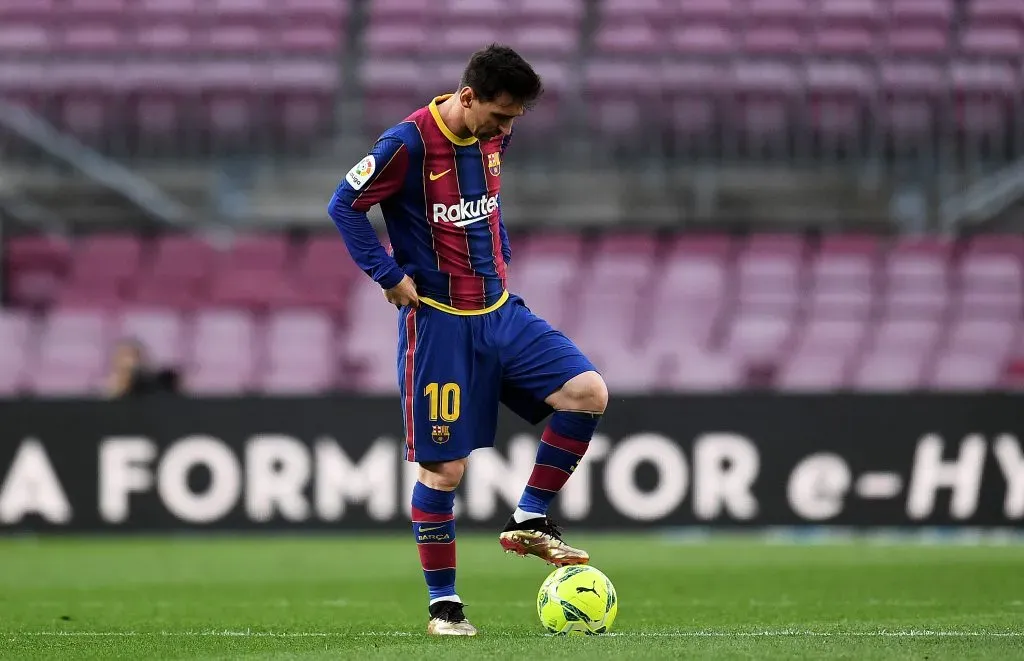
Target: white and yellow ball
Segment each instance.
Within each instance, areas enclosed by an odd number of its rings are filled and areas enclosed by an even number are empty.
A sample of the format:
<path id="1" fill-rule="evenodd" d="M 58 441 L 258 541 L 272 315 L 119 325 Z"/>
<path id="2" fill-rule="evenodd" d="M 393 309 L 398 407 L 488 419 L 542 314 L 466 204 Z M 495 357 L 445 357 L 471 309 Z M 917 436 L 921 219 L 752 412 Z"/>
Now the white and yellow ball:
<path id="1" fill-rule="evenodd" d="M 615 588 L 605 574 L 590 565 L 572 565 L 558 568 L 547 577 L 540 589 L 537 602 L 538 615 L 544 628 L 555 635 L 580 635 L 603 634 L 610 630 L 617 614 L 618 604 Z"/>

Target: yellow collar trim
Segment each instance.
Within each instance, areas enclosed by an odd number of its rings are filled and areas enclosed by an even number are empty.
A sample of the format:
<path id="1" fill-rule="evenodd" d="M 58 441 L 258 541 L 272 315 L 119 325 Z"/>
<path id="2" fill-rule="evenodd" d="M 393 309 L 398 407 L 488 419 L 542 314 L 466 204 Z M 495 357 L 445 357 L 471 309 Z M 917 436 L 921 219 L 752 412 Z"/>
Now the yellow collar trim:
<path id="1" fill-rule="evenodd" d="M 437 104 L 446 100 L 454 95 L 447 94 L 434 98 L 429 105 L 429 110 L 437 125 L 441 131 L 449 141 L 458 146 L 469 146 L 477 143 L 477 138 L 473 137 L 467 138 L 461 138 L 456 135 L 446 126 L 441 117 L 438 109 Z"/>
<path id="2" fill-rule="evenodd" d="M 431 307 L 447 313 L 460 316 L 475 316 L 489 313 L 499 308 L 507 302 L 509 298 L 509 293 L 506 289 L 496 302 L 486 308 L 475 310 L 469 310 L 459 309 L 439 302 L 431 298 L 419 296 L 419 301 Z"/>

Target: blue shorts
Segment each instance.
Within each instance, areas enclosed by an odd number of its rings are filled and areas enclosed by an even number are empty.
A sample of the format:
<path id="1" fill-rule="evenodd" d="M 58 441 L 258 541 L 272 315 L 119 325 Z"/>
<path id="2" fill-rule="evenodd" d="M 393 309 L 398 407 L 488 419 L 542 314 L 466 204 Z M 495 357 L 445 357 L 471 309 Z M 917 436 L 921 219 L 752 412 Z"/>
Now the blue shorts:
<path id="1" fill-rule="evenodd" d="M 474 449 L 493 446 L 496 432 L 499 402 L 532 424 L 537 424 L 554 411 L 544 400 L 576 375 L 596 369 L 571 340 L 530 311 L 520 297 L 512 295 L 497 310 L 477 315 L 457 315 L 421 304 L 418 309 L 402 307 L 399 314 L 398 373 L 406 438 L 406 460 L 418 462 L 450 461 L 467 457 Z"/>

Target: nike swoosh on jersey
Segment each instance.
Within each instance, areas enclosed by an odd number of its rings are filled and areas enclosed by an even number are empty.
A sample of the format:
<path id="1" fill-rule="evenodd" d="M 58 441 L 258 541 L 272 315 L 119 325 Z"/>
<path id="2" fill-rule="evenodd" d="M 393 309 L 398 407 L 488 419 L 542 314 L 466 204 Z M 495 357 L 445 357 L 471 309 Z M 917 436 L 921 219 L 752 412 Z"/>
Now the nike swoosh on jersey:
<path id="1" fill-rule="evenodd" d="M 441 525 L 443 526 L 437 526 L 428 528 L 422 527 L 418 529 L 420 533 L 433 531 L 438 530 L 446 526 Z"/>
<path id="2" fill-rule="evenodd" d="M 474 218 L 466 219 L 452 223 L 456 227 L 460 228 L 482 221 L 489 219 L 489 215 L 485 215 Z"/>
<path id="3" fill-rule="evenodd" d="M 435 181 L 443 177 L 449 173 L 452 169 L 448 169 L 438 174 L 431 172 L 429 173 L 429 177 L 431 181 Z"/>

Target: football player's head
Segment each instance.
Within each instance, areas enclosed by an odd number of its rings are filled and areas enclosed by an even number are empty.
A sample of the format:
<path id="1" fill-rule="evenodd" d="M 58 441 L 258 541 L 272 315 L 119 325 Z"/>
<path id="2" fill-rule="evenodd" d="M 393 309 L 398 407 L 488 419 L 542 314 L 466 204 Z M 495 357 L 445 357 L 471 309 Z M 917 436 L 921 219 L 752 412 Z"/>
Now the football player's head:
<path id="1" fill-rule="evenodd" d="M 513 122 L 534 104 L 543 92 L 542 80 L 527 61 L 509 47 L 494 44 L 473 54 L 464 72 L 457 95 L 464 112 L 465 123 L 472 135 L 480 140 L 487 140 L 511 132 Z"/>

